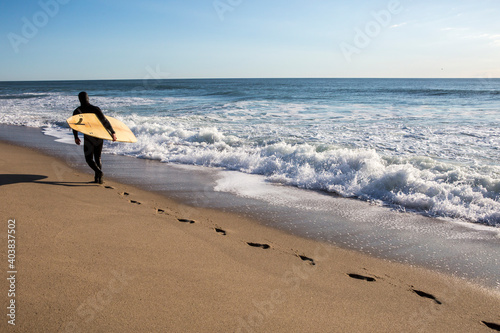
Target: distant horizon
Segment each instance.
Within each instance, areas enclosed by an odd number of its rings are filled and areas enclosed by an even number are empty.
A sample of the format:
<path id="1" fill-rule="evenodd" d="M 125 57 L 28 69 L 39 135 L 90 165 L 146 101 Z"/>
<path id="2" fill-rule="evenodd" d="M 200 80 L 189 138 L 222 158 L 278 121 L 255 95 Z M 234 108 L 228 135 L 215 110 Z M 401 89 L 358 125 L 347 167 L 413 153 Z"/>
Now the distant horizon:
<path id="1" fill-rule="evenodd" d="M 200 78 L 173 78 L 151 79 L 130 78 L 116 79 L 59 79 L 25 80 L 0 80 L 0 83 L 20 82 L 18 83 L 27 82 L 79 82 L 102 81 L 156 81 L 179 80 L 274 80 L 297 79 L 312 79 L 310 80 L 319 79 L 341 79 L 350 80 L 354 79 L 365 80 L 498 80 L 500 77 L 212 77 Z"/>

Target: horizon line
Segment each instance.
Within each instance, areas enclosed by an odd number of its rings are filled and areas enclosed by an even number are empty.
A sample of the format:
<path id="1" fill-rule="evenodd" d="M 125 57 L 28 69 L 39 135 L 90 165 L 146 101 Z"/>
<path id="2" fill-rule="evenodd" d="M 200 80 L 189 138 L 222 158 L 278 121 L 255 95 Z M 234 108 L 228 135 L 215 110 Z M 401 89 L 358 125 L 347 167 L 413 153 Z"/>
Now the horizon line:
<path id="1" fill-rule="evenodd" d="M 248 80 L 270 80 L 277 79 L 275 80 L 286 79 L 379 79 L 396 80 L 400 79 L 417 80 L 435 80 L 439 79 L 450 80 L 452 79 L 457 80 L 467 80 L 478 79 L 476 80 L 500 79 L 500 77 L 198 77 L 200 78 L 195 77 L 187 78 L 158 78 L 160 79 L 152 78 L 148 79 L 130 78 L 115 78 L 85 79 L 51 79 L 29 80 L 0 80 L 0 83 L 21 82 L 71 82 L 94 81 L 151 81 L 174 80 Z"/>

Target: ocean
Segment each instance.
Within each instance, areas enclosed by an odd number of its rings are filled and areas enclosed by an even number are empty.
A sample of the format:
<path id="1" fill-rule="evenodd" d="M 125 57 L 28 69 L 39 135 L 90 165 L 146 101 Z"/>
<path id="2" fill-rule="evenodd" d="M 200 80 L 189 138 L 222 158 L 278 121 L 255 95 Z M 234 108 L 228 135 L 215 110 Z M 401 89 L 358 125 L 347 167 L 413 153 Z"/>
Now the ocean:
<path id="1" fill-rule="evenodd" d="M 101 108 L 105 114 L 118 118 L 128 125 L 138 138 L 137 144 L 106 143 L 105 153 L 159 161 L 171 164 L 194 165 L 233 171 L 242 175 L 259 175 L 268 183 L 287 185 L 300 189 L 315 190 L 346 198 L 352 198 L 393 209 L 449 220 L 500 228 L 500 79 L 204 79 L 172 80 L 55 81 L 51 82 L 0 82 L 0 124 L 36 127 L 59 142 L 74 144 L 66 120 L 78 105 L 77 95 L 81 90 L 89 93 L 91 103 Z M 248 191 L 238 190 L 219 184 L 217 189 L 252 196 Z"/>

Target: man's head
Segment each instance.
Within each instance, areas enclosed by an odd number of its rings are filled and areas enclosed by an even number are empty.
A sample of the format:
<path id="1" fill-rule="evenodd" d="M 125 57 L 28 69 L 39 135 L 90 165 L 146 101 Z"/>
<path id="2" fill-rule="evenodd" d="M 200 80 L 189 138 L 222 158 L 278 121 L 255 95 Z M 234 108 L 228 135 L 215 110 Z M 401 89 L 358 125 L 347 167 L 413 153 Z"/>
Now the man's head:
<path id="1" fill-rule="evenodd" d="M 85 92 L 80 92 L 78 96 L 79 100 L 81 104 L 81 105 L 85 105 L 90 104 L 89 101 L 89 97 L 87 93 Z"/>

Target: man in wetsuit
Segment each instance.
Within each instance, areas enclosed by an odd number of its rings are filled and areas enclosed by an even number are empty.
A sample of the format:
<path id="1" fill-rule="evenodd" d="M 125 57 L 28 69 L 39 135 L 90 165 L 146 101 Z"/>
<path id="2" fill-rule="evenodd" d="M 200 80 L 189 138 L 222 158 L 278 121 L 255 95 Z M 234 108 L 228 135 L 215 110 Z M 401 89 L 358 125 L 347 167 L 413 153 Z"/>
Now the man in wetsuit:
<path id="1" fill-rule="evenodd" d="M 103 140 L 88 135 L 84 135 L 84 153 L 87 164 L 94 170 L 95 174 L 94 182 L 96 183 L 103 184 L 103 176 L 101 158 L 101 154 L 103 146 Z M 89 95 L 85 92 L 81 92 L 78 96 L 81 105 L 73 113 L 73 115 L 84 113 L 94 113 L 111 135 L 114 142 L 117 139 L 114 131 L 111 125 L 104 115 L 100 108 L 94 106 L 89 103 Z M 78 131 L 73 130 L 76 145 L 80 145 L 81 142 L 78 136 Z"/>

